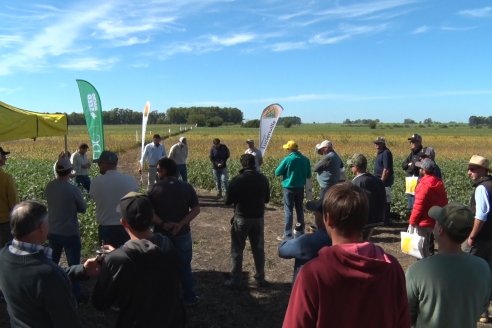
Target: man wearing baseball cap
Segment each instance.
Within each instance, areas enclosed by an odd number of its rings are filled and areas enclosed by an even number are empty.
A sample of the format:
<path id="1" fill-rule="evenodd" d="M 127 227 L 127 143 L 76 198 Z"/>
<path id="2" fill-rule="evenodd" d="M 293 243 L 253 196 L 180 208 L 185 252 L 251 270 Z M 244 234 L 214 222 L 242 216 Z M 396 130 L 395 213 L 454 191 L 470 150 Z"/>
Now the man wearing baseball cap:
<path id="1" fill-rule="evenodd" d="M 11 175 L 7 173 L 3 170 L 3 166 L 6 164 L 7 156 L 10 152 L 6 151 L 0 146 L 0 184 L 2 187 L 0 190 L 0 249 L 8 242 L 12 239 L 10 230 L 11 230 L 9 219 L 10 213 L 14 207 L 19 201 L 17 189 L 15 185 L 14 181 Z"/>
<path id="2" fill-rule="evenodd" d="M 255 166 L 257 171 L 260 171 L 260 168 L 263 163 L 263 159 L 261 151 L 255 147 L 253 139 L 249 139 L 245 141 L 247 142 L 248 147 L 245 151 L 244 154 L 250 154 L 254 156 L 255 158 Z"/>
<path id="3" fill-rule="evenodd" d="M 294 207 L 297 215 L 297 222 L 301 224 L 304 230 L 304 214 L 303 203 L 306 180 L 311 178 L 311 167 L 309 159 L 298 151 L 298 144 L 293 140 L 291 140 L 282 146 L 284 150 L 288 151 L 288 155 L 283 159 L 275 171 L 275 176 L 281 176 L 282 178 L 283 197 L 285 217 L 284 234 L 276 239 L 280 240 L 292 238 L 293 214 Z"/>
<path id="4" fill-rule="evenodd" d="M 323 199 L 324 195 L 330 187 L 339 182 L 340 178 L 341 168 L 343 167 L 343 163 L 339 156 L 334 150 L 332 142 L 328 140 L 324 140 L 315 147 L 318 154 L 323 156 L 315 165 L 314 170 L 317 174 L 317 180 L 319 184 L 320 188 L 320 199 Z"/>
<path id="5" fill-rule="evenodd" d="M 481 314 L 488 306 L 490 293 L 492 288 L 490 271 L 486 262 L 478 257 L 471 256 L 461 250 L 461 245 L 466 239 L 472 229 L 474 220 L 473 214 L 469 208 L 463 205 L 455 203 L 451 203 L 443 207 L 433 206 L 428 212 L 429 217 L 436 221 L 437 239 L 439 243 L 439 254 L 426 258 L 411 265 L 406 272 L 407 295 L 409 303 L 412 325 L 416 327 L 424 327 L 428 328 L 439 327 L 476 327 L 476 323 Z"/>
<path id="6" fill-rule="evenodd" d="M 419 175 L 420 168 L 414 164 L 420 160 L 420 154 L 423 148 L 422 143 L 422 137 L 418 134 L 414 134 L 406 139 L 410 142 L 411 148 L 410 154 L 407 157 L 402 164 L 402 168 L 405 172 L 406 177 L 411 177 L 413 176 L 418 177 Z M 407 215 L 409 216 L 412 210 L 414 203 L 415 198 L 414 194 L 406 193 L 407 201 Z"/>
<path id="7" fill-rule="evenodd" d="M 96 219 L 98 223 L 98 234 L 100 243 L 109 244 L 114 247 L 118 247 L 122 245 L 128 240 L 129 236 L 120 222 L 120 215 L 115 211 L 120 198 L 129 192 L 138 190 L 138 186 L 134 177 L 121 173 L 117 171 L 118 157 L 116 153 L 106 150 L 101 153 L 99 158 L 93 161 L 99 166 L 100 175 L 96 176 L 92 181 L 89 193 L 90 197 L 94 200 L 96 206 L 95 213 Z"/>
<path id="8" fill-rule="evenodd" d="M 374 176 L 380 179 L 383 183 L 385 188 L 386 200 L 384 218 L 384 225 L 391 225 L 391 219 L 390 215 L 391 209 L 391 188 L 394 182 L 393 160 L 393 156 L 391 151 L 387 148 L 385 138 L 381 136 L 374 140 L 375 149 L 377 149 L 377 153 L 374 165 Z"/>
<path id="9" fill-rule="evenodd" d="M 492 271 L 492 211 L 491 207 L 492 203 L 492 177 L 490 174 L 489 160 L 483 156 L 477 155 L 473 155 L 469 161 L 467 173 L 473 183 L 474 190 L 470 203 L 470 207 L 475 216 L 473 228 L 467 240 L 467 245 L 466 249 L 472 254 L 485 259 Z M 481 322 L 489 322 L 488 311 L 482 315 Z"/>
<path id="10" fill-rule="evenodd" d="M 121 223 L 131 238 L 123 246 L 116 249 L 108 248 L 109 253 L 104 255 L 101 266 L 101 273 L 93 290 L 92 303 L 97 309 L 105 310 L 112 306 L 116 306 L 121 309 L 115 327 L 185 327 L 185 313 L 184 306 L 180 298 L 179 276 L 178 278 L 179 262 L 177 252 L 170 239 L 158 233 L 155 234 L 150 230 L 154 213 L 151 201 L 147 195 L 135 192 L 130 192 L 120 199 L 118 208 L 121 215 Z"/>
<path id="11" fill-rule="evenodd" d="M 448 203 L 448 199 L 446 190 L 443 181 L 435 176 L 434 175 L 435 164 L 429 157 L 423 160 L 415 163 L 415 165 L 420 169 L 420 175 L 422 177 L 415 190 L 415 203 L 409 219 L 409 230 L 416 229 L 417 234 L 424 237 L 423 256 L 427 257 L 434 254 L 434 237 L 433 230 L 435 225 L 435 221 L 429 217 L 428 212 L 432 206 L 443 206 Z"/>

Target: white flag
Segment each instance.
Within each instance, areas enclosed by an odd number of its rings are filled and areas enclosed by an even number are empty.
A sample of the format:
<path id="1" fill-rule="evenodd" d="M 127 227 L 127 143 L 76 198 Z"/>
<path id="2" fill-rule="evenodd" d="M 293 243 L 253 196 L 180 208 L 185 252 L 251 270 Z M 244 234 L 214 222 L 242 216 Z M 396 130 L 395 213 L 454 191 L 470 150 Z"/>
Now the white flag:
<path id="1" fill-rule="evenodd" d="M 276 126 L 278 120 L 283 110 L 282 106 L 278 104 L 271 104 L 263 110 L 260 120 L 260 139 L 259 148 L 263 156 L 265 152 L 274 130 Z"/>
<path id="2" fill-rule="evenodd" d="M 141 148 L 141 158 L 142 158 L 144 150 L 145 142 L 145 136 L 148 118 L 150 111 L 150 103 L 151 102 L 147 101 L 144 108 L 142 122 L 142 138 L 141 143 L 142 141 Z"/>

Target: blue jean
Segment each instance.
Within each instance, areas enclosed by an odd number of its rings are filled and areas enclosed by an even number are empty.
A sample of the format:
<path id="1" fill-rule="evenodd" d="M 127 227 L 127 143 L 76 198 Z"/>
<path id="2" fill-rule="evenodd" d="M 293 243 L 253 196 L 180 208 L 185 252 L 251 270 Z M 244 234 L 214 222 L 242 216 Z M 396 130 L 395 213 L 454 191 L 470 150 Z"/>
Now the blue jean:
<path id="1" fill-rule="evenodd" d="M 89 192 L 91 183 L 90 177 L 86 175 L 78 175 L 75 177 L 75 181 L 78 186 L 82 186 L 87 192 Z"/>
<path id="2" fill-rule="evenodd" d="M 304 228 L 304 213 L 303 206 L 304 192 L 304 188 L 302 187 L 300 188 L 284 188 L 283 191 L 284 211 L 285 215 L 285 222 L 284 237 L 292 237 L 293 215 L 293 211 L 295 207 L 297 218 L 297 222 L 301 224 Z"/>
<path id="3" fill-rule="evenodd" d="M 54 234 L 49 234 L 48 237 L 49 243 L 49 247 L 53 250 L 52 255 L 52 259 L 54 263 L 59 264 L 61 256 L 62 250 L 64 250 L 68 265 L 69 266 L 80 264 L 81 250 L 81 241 L 80 236 L 76 235 L 72 236 L 66 236 Z M 74 280 L 72 283 L 72 290 L 74 295 L 78 300 L 80 297 L 80 284 Z"/>
<path id="4" fill-rule="evenodd" d="M 407 211 L 411 212 L 413 208 L 415 199 L 415 196 L 411 194 L 406 194 L 407 200 Z"/>
<path id="5" fill-rule="evenodd" d="M 179 174 L 180 174 L 182 181 L 187 182 L 188 182 L 187 173 L 187 165 L 185 164 L 178 164 L 177 166 Z"/>
<path id="6" fill-rule="evenodd" d="M 107 244 L 111 245 L 115 248 L 121 247 L 124 243 L 130 239 L 128 234 L 122 225 L 98 225 L 99 243 L 102 244 Z"/>
<path id="7" fill-rule="evenodd" d="M 180 278 L 183 290 L 183 297 L 185 303 L 190 303 L 196 301 L 196 295 L 194 291 L 193 284 L 194 286 L 193 275 L 191 266 L 192 256 L 192 239 L 191 232 L 185 233 L 187 234 L 173 236 L 169 236 L 177 249 L 179 254 L 180 264 Z"/>
<path id="8" fill-rule="evenodd" d="M 227 191 L 228 183 L 228 172 L 227 168 L 222 168 L 224 169 L 213 169 L 213 175 L 214 175 L 217 192 L 222 194 L 222 191 L 226 192 Z"/>

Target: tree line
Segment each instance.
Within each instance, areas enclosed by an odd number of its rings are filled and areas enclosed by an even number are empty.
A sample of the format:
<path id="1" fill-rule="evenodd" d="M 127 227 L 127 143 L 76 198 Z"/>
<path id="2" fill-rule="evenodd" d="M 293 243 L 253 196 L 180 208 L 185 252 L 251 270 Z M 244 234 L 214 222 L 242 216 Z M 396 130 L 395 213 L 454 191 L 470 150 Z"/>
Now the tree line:
<path id="1" fill-rule="evenodd" d="M 219 126 L 224 123 L 233 124 L 241 124 L 243 120 L 243 115 L 242 111 L 236 108 L 205 107 L 172 107 L 167 110 L 166 117 L 169 123 L 176 124 L 188 124 L 200 126 Z"/>
<path id="2" fill-rule="evenodd" d="M 223 124 L 241 124 L 243 119 L 243 115 L 242 111 L 236 108 L 204 107 L 191 107 L 189 108 L 181 107 L 179 108 L 170 108 L 164 113 L 156 111 L 150 112 L 148 118 L 148 124 L 186 124 L 202 126 L 219 126 Z M 103 124 L 111 125 L 118 124 L 140 124 L 142 121 L 142 112 L 128 109 L 115 108 L 111 110 L 102 112 Z M 68 125 L 82 125 L 86 124 L 84 113 L 77 113 L 73 112 L 67 115 Z"/>
<path id="3" fill-rule="evenodd" d="M 122 124 L 142 124 L 142 112 L 134 111 L 130 109 L 125 109 L 115 108 L 109 111 L 103 111 L 102 114 L 103 120 L 103 124 L 111 125 Z M 69 125 L 86 125 L 85 117 L 83 113 L 78 113 L 72 112 L 71 114 L 67 114 L 67 120 Z M 166 123 L 166 115 L 157 111 L 150 111 L 148 118 L 148 124 L 162 124 Z"/>
<path id="4" fill-rule="evenodd" d="M 476 126 L 485 125 L 492 126 L 492 116 L 485 117 L 483 116 L 470 116 L 469 119 L 469 125 L 472 126 Z"/>

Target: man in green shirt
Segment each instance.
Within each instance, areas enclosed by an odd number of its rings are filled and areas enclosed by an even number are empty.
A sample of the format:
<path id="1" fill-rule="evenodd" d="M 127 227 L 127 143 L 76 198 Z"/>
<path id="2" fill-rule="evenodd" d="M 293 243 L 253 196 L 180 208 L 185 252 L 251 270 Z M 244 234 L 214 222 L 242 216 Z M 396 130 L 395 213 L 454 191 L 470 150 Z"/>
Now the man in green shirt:
<path id="1" fill-rule="evenodd" d="M 487 264 L 483 259 L 464 253 L 461 249 L 461 244 L 466 240 L 473 226 L 474 215 L 467 206 L 454 203 L 450 203 L 444 207 L 434 206 L 428 211 L 429 216 L 437 221 L 437 238 L 439 242 L 439 254 L 425 258 L 409 267 L 406 274 L 407 293 L 413 327 L 424 327 L 429 328 L 440 327 L 453 328 L 476 327 L 476 323 L 488 305 L 492 286 L 491 273 Z"/>
<path id="2" fill-rule="evenodd" d="M 281 176 L 282 178 L 283 195 L 285 218 L 285 225 L 283 237 L 278 237 L 279 240 L 292 238 L 293 213 L 294 207 L 297 215 L 297 222 L 301 224 L 302 230 L 304 229 L 304 215 L 303 211 L 304 189 L 307 180 L 311 178 L 311 167 L 309 159 L 298 151 L 298 146 L 296 142 L 290 139 L 282 148 L 290 152 L 281 162 L 275 171 L 275 176 Z"/>

